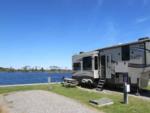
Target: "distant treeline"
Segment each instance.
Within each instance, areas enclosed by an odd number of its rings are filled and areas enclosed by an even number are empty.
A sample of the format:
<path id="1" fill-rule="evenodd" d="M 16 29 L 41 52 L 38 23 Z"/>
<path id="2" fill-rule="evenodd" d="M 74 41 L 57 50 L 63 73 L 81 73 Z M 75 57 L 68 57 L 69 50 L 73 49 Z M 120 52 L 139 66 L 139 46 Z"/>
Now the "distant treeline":
<path id="1" fill-rule="evenodd" d="M 71 73 L 72 71 L 73 70 L 60 69 L 52 69 L 50 70 L 46 70 L 46 72 L 53 73 Z"/>
<path id="2" fill-rule="evenodd" d="M 34 67 L 36 68 L 30 68 L 27 66 L 22 67 L 24 68 L 19 69 L 11 68 L 13 67 L 8 68 L 0 67 L 0 72 L 43 72 L 56 73 L 71 73 L 72 71 L 73 70 L 66 69 L 62 69 L 58 68 L 54 69 L 44 69 L 43 67 L 39 68 Z"/>
<path id="3" fill-rule="evenodd" d="M 12 72 L 17 71 L 13 68 L 8 68 L 0 67 L 0 72 Z"/>

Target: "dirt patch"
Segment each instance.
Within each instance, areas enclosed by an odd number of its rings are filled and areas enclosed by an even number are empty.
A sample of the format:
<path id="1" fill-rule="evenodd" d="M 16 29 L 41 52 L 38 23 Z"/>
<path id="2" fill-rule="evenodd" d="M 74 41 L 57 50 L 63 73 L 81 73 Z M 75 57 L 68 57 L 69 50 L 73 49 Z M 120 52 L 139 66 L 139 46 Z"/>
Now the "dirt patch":
<path id="1" fill-rule="evenodd" d="M 31 91 L 23 91 L 11 93 L 8 94 L 10 95 L 5 95 L 4 98 L 7 103 L 10 112 L 9 113 L 98 113 L 98 111 L 91 109 L 88 107 L 76 101 L 66 97 L 50 92 L 46 91 L 38 90 L 33 90 Z M 3 112 L 0 112 L 1 113 L 8 113 L 7 110 L 6 108 L 6 111 L 4 106 L 3 110 L 4 108 Z"/>
<path id="2" fill-rule="evenodd" d="M 8 110 L 8 108 L 4 105 L 0 105 L 0 113 L 9 113 Z"/>

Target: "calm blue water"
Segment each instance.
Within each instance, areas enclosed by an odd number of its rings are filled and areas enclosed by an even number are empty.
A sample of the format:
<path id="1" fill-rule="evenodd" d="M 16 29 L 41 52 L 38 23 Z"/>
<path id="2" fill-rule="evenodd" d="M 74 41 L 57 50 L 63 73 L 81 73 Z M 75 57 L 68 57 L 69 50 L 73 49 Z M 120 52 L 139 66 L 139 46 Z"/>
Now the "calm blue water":
<path id="1" fill-rule="evenodd" d="M 52 74 L 44 72 L 26 72 L 28 73 L 24 72 L 0 72 L 0 85 L 8 85 L 21 84 L 25 84 L 40 83 L 47 83 L 48 81 L 48 77 L 51 77 L 51 82 L 61 82 L 63 81 L 63 77 L 71 78 L 72 75 L 70 73 L 60 74 Z"/>

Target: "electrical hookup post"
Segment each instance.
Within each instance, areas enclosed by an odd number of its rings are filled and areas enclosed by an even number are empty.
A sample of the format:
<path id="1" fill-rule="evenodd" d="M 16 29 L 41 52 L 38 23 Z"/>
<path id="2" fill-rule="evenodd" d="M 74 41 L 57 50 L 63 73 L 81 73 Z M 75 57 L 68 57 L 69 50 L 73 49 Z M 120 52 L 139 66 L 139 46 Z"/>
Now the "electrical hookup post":
<path id="1" fill-rule="evenodd" d="M 51 77 L 49 75 L 48 80 L 48 89 L 51 90 L 52 89 L 51 82 Z"/>
<path id="2" fill-rule="evenodd" d="M 127 82 L 124 82 L 124 104 L 128 104 L 128 94 L 130 91 L 130 86 L 131 85 L 127 84 Z"/>

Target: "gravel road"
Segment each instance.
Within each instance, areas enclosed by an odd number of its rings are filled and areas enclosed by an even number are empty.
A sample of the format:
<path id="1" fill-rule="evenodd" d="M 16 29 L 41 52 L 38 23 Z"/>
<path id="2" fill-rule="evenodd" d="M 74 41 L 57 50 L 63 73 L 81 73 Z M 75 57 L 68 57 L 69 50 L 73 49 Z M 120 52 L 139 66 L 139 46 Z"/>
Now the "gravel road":
<path id="1" fill-rule="evenodd" d="M 92 109 L 88 107 L 81 104 L 82 103 L 76 102 L 76 101 L 60 95 L 46 91 L 36 90 L 32 91 L 24 91 L 13 93 L 7 94 L 9 95 L 4 95 L 4 99 L 6 104 L 9 109 L 9 113 L 99 113 L 94 109 Z"/>

